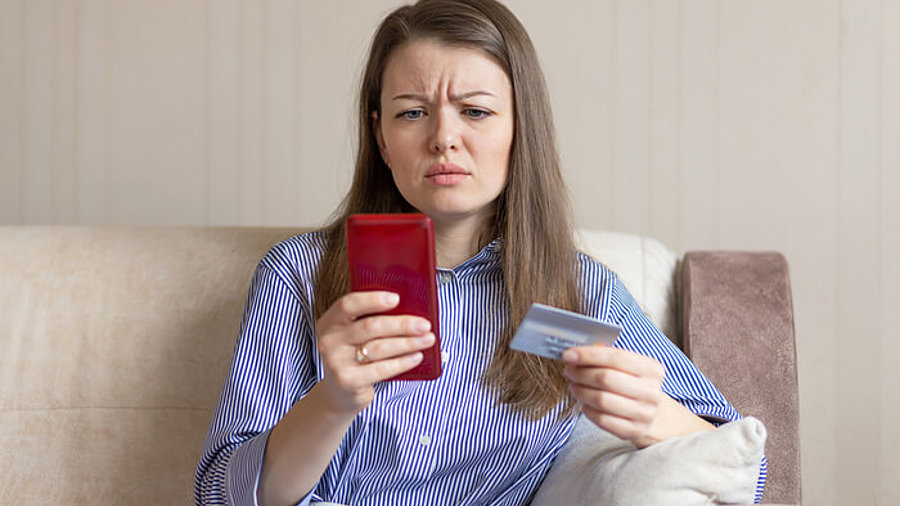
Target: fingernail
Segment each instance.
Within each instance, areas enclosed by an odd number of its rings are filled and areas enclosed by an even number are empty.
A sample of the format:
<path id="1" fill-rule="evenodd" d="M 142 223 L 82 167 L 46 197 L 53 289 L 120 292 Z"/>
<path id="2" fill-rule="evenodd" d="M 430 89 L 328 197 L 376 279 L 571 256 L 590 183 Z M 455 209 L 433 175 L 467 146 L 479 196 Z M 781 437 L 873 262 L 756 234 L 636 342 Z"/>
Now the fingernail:
<path id="1" fill-rule="evenodd" d="M 413 327 L 415 331 L 419 333 L 423 333 L 428 332 L 431 328 L 431 323 L 427 320 L 421 319 L 417 319 L 414 323 Z"/>
<path id="2" fill-rule="evenodd" d="M 408 357 L 408 361 L 413 364 L 418 363 L 423 359 L 423 354 L 420 352 L 418 352 Z"/>
<path id="3" fill-rule="evenodd" d="M 383 298 L 385 304 L 394 305 L 398 303 L 399 301 L 399 295 L 395 293 L 386 293 Z"/>
<path id="4" fill-rule="evenodd" d="M 435 338 L 434 334 L 430 333 L 425 335 L 418 338 L 418 342 L 423 345 L 430 345 L 434 343 L 435 339 Z"/>
<path id="5" fill-rule="evenodd" d="M 576 362 L 579 357 L 578 353 L 572 349 L 567 349 L 562 355 L 562 359 L 566 362 Z"/>

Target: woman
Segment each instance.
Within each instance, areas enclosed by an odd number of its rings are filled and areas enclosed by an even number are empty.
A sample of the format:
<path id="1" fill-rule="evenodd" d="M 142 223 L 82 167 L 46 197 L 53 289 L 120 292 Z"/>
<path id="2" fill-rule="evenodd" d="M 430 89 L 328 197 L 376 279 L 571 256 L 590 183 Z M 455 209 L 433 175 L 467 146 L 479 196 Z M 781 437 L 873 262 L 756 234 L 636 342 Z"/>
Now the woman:
<path id="1" fill-rule="evenodd" d="M 291 504 L 325 501 L 354 504 L 526 504 L 566 440 L 580 411 L 601 428 L 641 446 L 714 426 L 705 419 L 732 420 L 739 415 L 673 345 L 646 318 L 614 275 L 594 260 L 574 251 L 570 214 L 556 152 L 548 96 L 534 49 L 518 19 L 494 0 L 423 0 L 389 14 L 375 34 L 361 88 L 359 118 L 359 147 L 353 184 L 333 223 L 324 230 L 291 238 L 274 247 L 260 263 L 253 281 L 234 358 L 201 458 L 194 487 L 198 503 Z M 434 221 L 444 374 L 430 382 L 382 382 L 415 366 L 435 340 L 427 321 L 410 316 L 372 316 L 397 305 L 396 295 L 382 292 L 349 293 L 343 223 L 351 213 L 413 212 L 427 213 Z M 583 347 L 567 351 L 564 364 L 509 350 L 510 338 L 532 302 L 542 302 L 616 323 L 624 329 L 615 347 Z"/>

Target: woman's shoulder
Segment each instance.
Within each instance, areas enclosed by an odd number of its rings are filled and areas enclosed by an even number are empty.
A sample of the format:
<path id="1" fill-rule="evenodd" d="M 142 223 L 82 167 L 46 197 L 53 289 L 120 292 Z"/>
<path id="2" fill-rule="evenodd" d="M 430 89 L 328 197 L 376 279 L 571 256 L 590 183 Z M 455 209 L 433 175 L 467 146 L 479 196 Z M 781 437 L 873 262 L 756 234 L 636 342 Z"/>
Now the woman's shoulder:
<path id="1" fill-rule="evenodd" d="M 590 316 L 606 320 L 610 318 L 612 306 L 617 295 L 618 276 L 599 260 L 578 250 L 577 257 L 579 287 L 581 292 L 584 313 Z"/>
<path id="2" fill-rule="evenodd" d="M 597 259 L 584 253 L 579 252 L 580 278 L 580 285 L 586 314 L 619 324 L 630 315 L 636 312 L 646 312 L 633 296 L 621 279 L 614 271 Z"/>
<path id="3" fill-rule="evenodd" d="M 615 283 L 617 276 L 613 271 L 599 260 L 581 251 L 576 251 L 576 257 L 579 270 L 579 274 L 582 284 L 588 283 L 590 284 Z"/>
<path id="4" fill-rule="evenodd" d="M 312 281 L 318 264 L 325 250 L 326 244 L 326 238 L 324 230 L 319 229 L 299 234 L 283 239 L 270 248 L 260 261 L 260 267 L 269 269 L 286 281 L 298 282 L 304 280 Z"/>

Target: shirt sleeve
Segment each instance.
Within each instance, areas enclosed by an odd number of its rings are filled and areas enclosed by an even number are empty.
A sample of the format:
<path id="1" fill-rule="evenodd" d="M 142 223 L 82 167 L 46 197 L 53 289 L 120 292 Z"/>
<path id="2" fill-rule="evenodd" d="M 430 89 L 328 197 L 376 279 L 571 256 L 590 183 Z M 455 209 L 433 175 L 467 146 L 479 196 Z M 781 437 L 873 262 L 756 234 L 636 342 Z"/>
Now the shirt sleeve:
<path id="1" fill-rule="evenodd" d="M 614 346 L 625 349 L 654 358 L 663 364 L 666 372 L 662 387 L 663 391 L 692 412 L 716 425 L 741 419 L 737 411 L 671 340 L 666 337 L 646 316 L 622 283 L 614 276 L 609 318 L 623 328 Z M 757 482 L 756 503 L 760 501 L 764 487 L 767 469 L 767 460 L 763 457 Z"/>
<path id="2" fill-rule="evenodd" d="M 300 292 L 273 269 L 261 263 L 253 277 L 231 366 L 211 422 L 195 477 L 194 486 L 195 502 L 199 505 L 256 505 L 259 480 L 269 431 L 291 407 L 295 401 L 311 389 L 317 380 L 317 364 L 315 360 L 314 340 L 308 325 L 303 325 L 306 305 Z M 315 498 L 310 493 L 300 504 L 305 505 Z"/>

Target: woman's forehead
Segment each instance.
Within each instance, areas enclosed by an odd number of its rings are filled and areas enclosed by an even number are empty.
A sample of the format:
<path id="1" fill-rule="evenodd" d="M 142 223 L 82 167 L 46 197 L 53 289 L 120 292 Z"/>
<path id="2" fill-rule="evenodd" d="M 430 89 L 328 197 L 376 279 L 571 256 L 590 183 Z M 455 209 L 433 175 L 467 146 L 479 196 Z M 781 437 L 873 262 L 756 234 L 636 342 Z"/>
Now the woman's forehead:
<path id="1" fill-rule="evenodd" d="M 409 93 L 430 94 L 441 93 L 460 94 L 478 90 L 488 91 L 495 95 L 506 95 L 511 93 L 511 87 L 507 75 L 491 56 L 477 48 L 448 45 L 437 41 L 426 39 L 403 44 L 394 50 L 389 58 L 384 72 L 382 96 L 390 98 L 397 94 Z"/>

